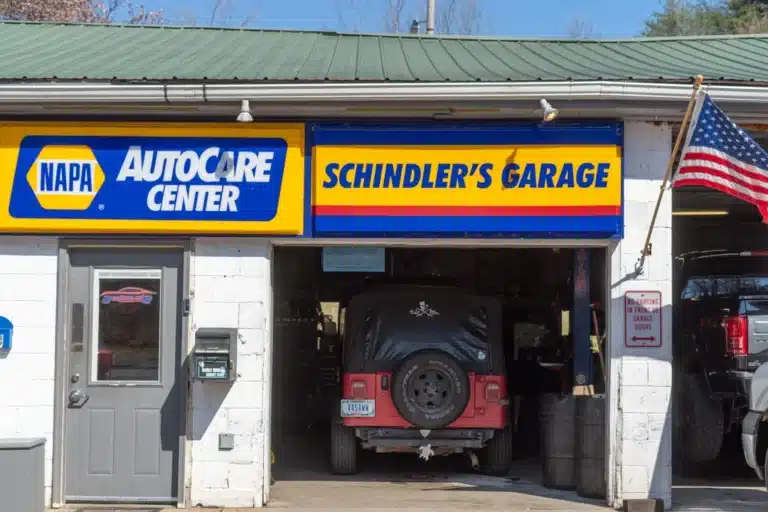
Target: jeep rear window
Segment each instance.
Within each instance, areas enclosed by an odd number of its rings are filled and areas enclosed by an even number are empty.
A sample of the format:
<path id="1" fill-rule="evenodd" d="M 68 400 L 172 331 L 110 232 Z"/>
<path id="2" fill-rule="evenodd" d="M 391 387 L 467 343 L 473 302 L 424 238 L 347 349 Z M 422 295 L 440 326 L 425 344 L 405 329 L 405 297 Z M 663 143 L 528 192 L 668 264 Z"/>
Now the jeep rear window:
<path id="1" fill-rule="evenodd" d="M 379 361 L 398 361 L 419 350 L 433 349 L 444 351 L 464 363 L 487 363 L 489 358 L 489 324 L 488 313 L 483 305 L 469 297 L 461 295 L 446 294 L 447 296 L 418 297 L 410 295 L 382 297 L 370 303 L 366 309 L 360 331 L 356 335 L 365 337 L 365 359 Z"/>
<path id="2" fill-rule="evenodd" d="M 681 295 L 681 300 L 699 300 L 703 298 L 722 297 L 730 297 L 740 295 L 764 295 L 768 294 L 768 277 L 761 277 L 751 276 L 729 277 L 720 276 L 716 277 L 700 277 L 689 279 Z"/>

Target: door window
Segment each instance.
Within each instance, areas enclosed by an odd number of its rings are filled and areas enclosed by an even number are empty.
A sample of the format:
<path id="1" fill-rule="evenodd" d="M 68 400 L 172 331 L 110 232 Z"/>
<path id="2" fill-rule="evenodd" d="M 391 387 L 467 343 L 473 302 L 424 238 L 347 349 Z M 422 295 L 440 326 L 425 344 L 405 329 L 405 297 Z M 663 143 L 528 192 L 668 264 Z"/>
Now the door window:
<path id="1" fill-rule="evenodd" d="M 94 271 L 93 308 L 93 336 L 91 364 L 92 381 L 160 381 L 160 307 L 161 269 L 141 270 L 105 270 L 99 269 Z"/>

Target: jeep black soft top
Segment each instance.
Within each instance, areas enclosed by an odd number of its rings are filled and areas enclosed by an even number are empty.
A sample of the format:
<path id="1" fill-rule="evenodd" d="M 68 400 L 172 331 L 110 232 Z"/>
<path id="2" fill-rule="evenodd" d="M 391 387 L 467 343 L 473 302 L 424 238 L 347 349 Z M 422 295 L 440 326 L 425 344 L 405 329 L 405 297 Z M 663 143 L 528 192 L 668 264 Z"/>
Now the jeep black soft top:
<path id="1" fill-rule="evenodd" d="M 409 284 L 404 282 L 377 286 L 352 298 L 346 309 L 343 355 L 343 371 L 364 373 L 394 371 L 399 363 L 415 352 L 425 350 L 439 350 L 451 355 L 467 372 L 503 374 L 505 366 L 503 349 L 501 303 L 495 298 L 479 296 L 456 287 Z M 430 318 L 428 322 L 423 321 L 424 317 Z"/>

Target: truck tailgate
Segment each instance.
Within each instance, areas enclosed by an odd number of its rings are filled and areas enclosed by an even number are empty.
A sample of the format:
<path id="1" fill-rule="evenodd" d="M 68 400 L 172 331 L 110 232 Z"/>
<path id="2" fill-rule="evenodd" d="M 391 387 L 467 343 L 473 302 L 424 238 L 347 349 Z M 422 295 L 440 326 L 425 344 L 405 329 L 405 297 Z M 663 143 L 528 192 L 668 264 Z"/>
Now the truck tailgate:
<path id="1" fill-rule="evenodd" d="M 749 355 L 761 354 L 768 351 L 768 298 L 745 298 L 742 307 L 748 319 Z"/>

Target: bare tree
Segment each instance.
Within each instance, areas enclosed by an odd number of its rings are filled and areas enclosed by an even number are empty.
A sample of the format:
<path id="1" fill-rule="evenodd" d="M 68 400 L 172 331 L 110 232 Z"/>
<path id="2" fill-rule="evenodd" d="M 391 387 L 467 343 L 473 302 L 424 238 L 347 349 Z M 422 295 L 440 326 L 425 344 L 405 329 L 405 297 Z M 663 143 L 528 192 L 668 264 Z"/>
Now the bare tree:
<path id="1" fill-rule="evenodd" d="M 163 23 L 163 11 L 148 11 L 143 4 L 136 4 L 132 2 L 126 2 L 124 6 L 128 14 L 127 19 L 127 23 L 132 24 L 157 25 Z M 114 20 L 114 11 L 111 16 L 102 20 L 103 23 L 112 23 Z M 121 0 L 115 0 L 118 2 Z"/>
<path id="2" fill-rule="evenodd" d="M 240 21 L 239 26 L 242 28 L 250 26 L 252 22 L 257 16 L 258 11 L 254 7 L 248 11 L 248 12 L 244 18 Z"/>
<path id="3" fill-rule="evenodd" d="M 568 33 L 570 38 L 580 39 L 589 38 L 593 36 L 593 25 L 592 23 L 579 18 L 578 18 L 571 21 L 568 28 Z"/>
<path id="4" fill-rule="evenodd" d="M 126 22 L 134 24 L 162 23 L 162 11 L 147 11 L 142 4 L 137 4 L 129 0 L 108 0 L 104 1 L 82 0 L 0 0 L 0 19 L 23 21 L 44 21 L 98 23 L 112 23 L 120 10 L 124 10 L 127 14 Z"/>
<path id="5" fill-rule="evenodd" d="M 388 0 L 386 18 L 386 31 L 392 33 L 396 33 L 400 32 L 403 25 L 404 10 L 406 5 L 406 0 Z"/>
<path id="6" fill-rule="evenodd" d="M 371 0 L 337 0 L 338 16 L 338 24 L 340 29 L 346 31 L 358 31 L 363 24 L 363 20 L 382 15 L 383 22 L 381 26 L 384 31 L 391 33 L 405 32 L 409 30 L 412 21 L 425 22 L 426 13 L 426 0 L 382 0 L 375 2 Z M 468 35 L 480 32 L 483 18 L 479 0 L 437 0 L 436 33 L 441 34 L 455 34 Z"/>
<path id="7" fill-rule="evenodd" d="M 338 18 L 339 27 L 342 31 L 353 32 L 358 32 L 362 23 L 361 14 L 361 0 L 337 0 Z"/>
<path id="8" fill-rule="evenodd" d="M 478 33 L 480 31 L 483 14 L 482 10 L 479 5 L 478 0 L 445 0 L 437 4 L 437 13 L 436 32 L 439 34 L 448 34 L 469 35 Z"/>
<path id="9" fill-rule="evenodd" d="M 224 7 L 228 0 L 215 0 L 211 10 L 210 16 L 209 25 L 213 26 L 217 20 L 217 16 L 220 10 Z"/>
<path id="10" fill-rule="evenodd" d="M 241 27 L 247 27 L 256 16 L 256 9 L 252 6 L 244 17 L 235 19 L 226 14 L 231 11 L 234 3 L 229 0 L 213 0 L 211 7 L 210 16 L 206 23 L 210 26 L 225 25 L 231 24 L 229 22 L 235 21 Z"/>
<path id="11" fill-rule="evenodd" d="M 185 8 L 175 10 L 173 13 L 169 13 L 165 19 L 167 23 L 188 26 L 198 26 L 201 20 L 199 20 L 194 9 Z"/>

